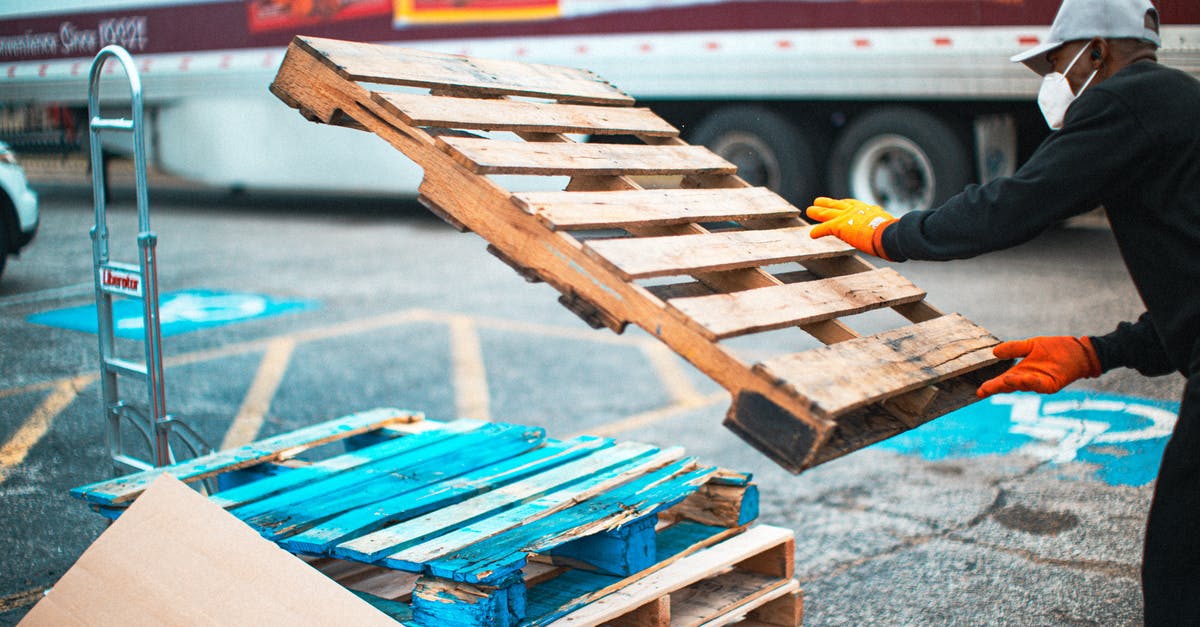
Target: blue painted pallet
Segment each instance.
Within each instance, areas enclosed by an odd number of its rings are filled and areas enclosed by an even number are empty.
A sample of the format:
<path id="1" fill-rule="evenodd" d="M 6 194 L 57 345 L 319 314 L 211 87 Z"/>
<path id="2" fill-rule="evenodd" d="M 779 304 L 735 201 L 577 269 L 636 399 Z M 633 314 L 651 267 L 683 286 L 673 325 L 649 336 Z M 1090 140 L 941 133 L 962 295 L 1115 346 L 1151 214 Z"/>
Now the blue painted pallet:
<path id="1" fill-rule="evenodd" d="M 209 498 L 281 547 L 303 556 L 357 562 L 411 577 L 411 590 L 402 601 L 359 593 L 401 622 L 417 625 L 498 625 L 543 624 L 577 607 L 583 599 L 652 571 L 682 552 L 680 538 L 697 547 L 744 527 L 757 516 L 757 493 L 748 476 L 701 464 L 676 447 L 666 448 L 588 436 L 564 440 L 547 438 L 543 429 L 520 425 L 462 420 L 445 423 L 396 419 L 394 409 L 355 415 L 244 447 L 242 453 L 226 453 L 160 470 L 193 480 L 218 476 L 227 487 Z M 82 487 L 72 493 L 116 515 L 149 478 L 133 476 Z M 347 451 L 291 468 L 275 463 L 344 434 Z M 571 575 L 554 584 L 527 584 L 533 557 Z M 249 450 L 262 461 L 249 466 Z M 663 528 L 665 519 L 678 521 Z"/>

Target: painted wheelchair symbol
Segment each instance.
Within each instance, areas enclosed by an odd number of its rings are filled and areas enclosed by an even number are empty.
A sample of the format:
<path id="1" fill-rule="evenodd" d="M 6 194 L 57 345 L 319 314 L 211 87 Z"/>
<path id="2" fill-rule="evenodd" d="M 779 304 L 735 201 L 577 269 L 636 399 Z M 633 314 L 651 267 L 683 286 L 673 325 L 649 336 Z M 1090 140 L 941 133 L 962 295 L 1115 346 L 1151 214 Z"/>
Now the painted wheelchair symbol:
<path id="1" fill-rule="evenodd" d="M 1028 393 L 1003 394 L 966 407 L 923 426 L 880 443 L 878 447 L 931 460 L 959 459 L 992 455 L 1008 455 L 1029 457 L 1053 466 L 1076 462 L 1093 466 L 1095 477 L 1112 485 L 1146 485 L 1156 476 L 1163 449 L 1173 429 L 1178 411 L 1178 403 L 1088 392 L 1069 391 L 1047 396 Z"/>
<path id="2" fill-rule="evenodd" d="M 267 311 L 269 303 L 265 297 L 254 294 L 206 294 L 191 292 L 183 292 L 168 296 L 162 300 L 160 307 L 160 317 L 162 326 L 182 323 L 201 324 L 218 324 L 253 318 L 262 315 Z M 117 321 L 117 328 L 123 330 L 137 330 L 143 328 L 143 321 L 140 317 L 123 317 Z"/>

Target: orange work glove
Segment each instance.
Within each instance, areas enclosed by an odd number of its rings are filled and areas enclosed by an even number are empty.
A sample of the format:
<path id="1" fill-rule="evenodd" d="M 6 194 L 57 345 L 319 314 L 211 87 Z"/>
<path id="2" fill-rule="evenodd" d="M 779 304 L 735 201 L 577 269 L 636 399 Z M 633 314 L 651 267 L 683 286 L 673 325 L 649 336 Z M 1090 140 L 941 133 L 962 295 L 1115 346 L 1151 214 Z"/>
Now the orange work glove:
<path id="1" fill-rule="evenodd" d="M 867 204 L 854 199 L 839 200 L 825 197 L 816 198 L 806 212 L 810 218 L 822 222 L 811 230 L 810 235 L 813 239 L 831 235 L 835 236 L 861 251 L 887 260 L 881 241 L 884 230 L 897 220 L 879 206 Z"/>
<path id="2" fill-rule="evenodd" d="M 975 393 L 981 399 L 997 393 L 1017 391 L 1030 391 L 1047 394 L 1056 392 L 1077 379 L 1101 375 L 1100 361 L 1088 337 L 1044 336 L 1016 341 L 1004 342 L 994 347 L 993 354 L 1000 359 L 1023 358 L 1020 362 L 999 376 L 984 382 Z"/>

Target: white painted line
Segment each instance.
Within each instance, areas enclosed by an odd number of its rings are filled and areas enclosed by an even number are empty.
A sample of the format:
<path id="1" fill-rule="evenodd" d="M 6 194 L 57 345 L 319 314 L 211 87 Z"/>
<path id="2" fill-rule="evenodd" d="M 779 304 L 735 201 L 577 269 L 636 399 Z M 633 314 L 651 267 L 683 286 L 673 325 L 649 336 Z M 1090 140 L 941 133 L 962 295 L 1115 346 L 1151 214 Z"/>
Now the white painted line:
<path id="1" fill-rule="evenodd" d="M 73 296 L 80 296 L 94 292 L 94 284 L 90 282 L 42 290 L 0 297 L 0 307 L 4 307 Z"/>

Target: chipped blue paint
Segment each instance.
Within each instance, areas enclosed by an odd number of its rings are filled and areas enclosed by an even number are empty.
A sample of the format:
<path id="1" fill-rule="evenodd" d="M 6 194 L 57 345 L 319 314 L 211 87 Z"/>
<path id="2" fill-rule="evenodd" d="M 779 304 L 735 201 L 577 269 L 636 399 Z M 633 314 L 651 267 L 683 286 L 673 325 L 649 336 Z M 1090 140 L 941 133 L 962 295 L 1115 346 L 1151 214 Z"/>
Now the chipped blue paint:
<path id="1" fill-rule="evenodd" d="M 240 506 L 269 497 L 289 489 L 294 489 L 328 477 L 444 440 L 454 435 L 476 430 L 487 424 L 481 421 L 463 419 L 448 423 L 438 430 L 398 437 L 364 448 L 313 463 L 307 466 L 292 469 L 287 473 L 268 478 L 243 486 L 232 486 L 211 496 L 210 501 L 224 508 Z"/>
<path id="2" fill-rule="evenodd" d="M 582 503 L 571 509 L 533 522 L 486 539 L 447 556 L 428 563 L 428 572 L 434 575 L 459 581 L 477 582 L 493 580 L 518 570 L 524 565 L 527 553 L 546 551 L 574 539 L 570 532 L 590 523 L 627 515 L 631 512 L 649 515 L 681 501 L 698 488 L 715 472 L 714 468 L 692 468 L 695 460 L 685 459 L 637 478 L 617 488 Z"/>
<path id="3" fill-rule="evenodd" d="M 1156 476 L 1163 449 L 1172 431 L 1179 409 L 1179 403 L 1107 394 L 1071 391 L 1048 395 L 1021 393 L 998 395 L 961 409 L 913 430 L 880 443 L 876 447 L 935 460 L 968 458 L 989 455 L 1026 455 L 1056 465 L 1074 462 L 1094 466 L 1093 477 L 1110 485 L 1142 486 L 1151 482 Z"/>
<path id="4" fill-rule="evenodd" d="M 652 566 L 656 561 L 656 540 L 655 527 L 658 516 L 646 515 L 614 530 L 586 536 L 551 549 L 548 553 L 556 564 L 576 566 L 583 563 L 591 570 L 613 575 L 628 576 Z"/>
<path id="5" fill-rule="evenodd" d="M 537 447 L 544 441 L 544 430 L 517 425 L 489 424 L 480 429 L 452 437 L 425 447 L 363 466 L 230 511 L 268 539 L 279 539 L 300 531 L 302 527 L 321 522 L 352 508 L 365 506 L 494 463 Z"/>
<path id="6" fill-rule="evenodd" d="M 445 506 L 471 498 L 493 488 L 511 483 L 571 461 L 598 449 L 613 445 L 612 439 L 582 436 L 571 440 L 550 443 L 543 447 L 487 467 L 373 504 L 369 507 L 352 509 L 345 513 L 280 542 L 281 546 L 289 551 L 317 555 L 330 551 L 336 544 L 350 540 L 397 522 L 408 520 Z"/>
<path id="7" fill-rule="evenodd" d="M 427 585 L 425 580 L 419 580 L 412 594 L 412 618 L 421 625 L 444 627 L 514 627 L 526 616 L 526 590 L 522 573 L 516 573 L 501 582 L 494 588 L 474 587 L 461 591 L 449 589 L 444 583 L 435 581 Z"/>

